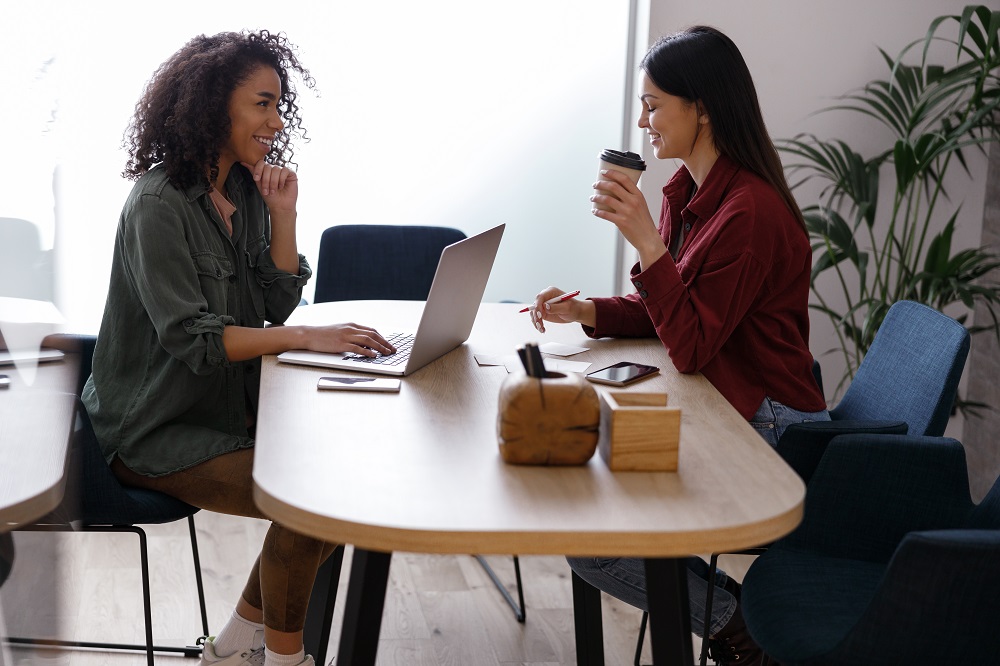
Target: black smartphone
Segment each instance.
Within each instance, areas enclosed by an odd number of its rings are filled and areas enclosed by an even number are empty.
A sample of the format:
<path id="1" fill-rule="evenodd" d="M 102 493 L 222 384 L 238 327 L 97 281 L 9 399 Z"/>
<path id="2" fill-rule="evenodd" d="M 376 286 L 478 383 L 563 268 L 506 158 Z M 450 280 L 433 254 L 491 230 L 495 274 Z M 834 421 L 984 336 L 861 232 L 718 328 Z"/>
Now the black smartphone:
<path id="1" fill-rule="evenodd" d="M 592 382 L 617 386 L 624 386 L 655 374 L 659 372 L 659 367 L 629 362 L 622 362 L 588 373 L 585 377 Z"/>

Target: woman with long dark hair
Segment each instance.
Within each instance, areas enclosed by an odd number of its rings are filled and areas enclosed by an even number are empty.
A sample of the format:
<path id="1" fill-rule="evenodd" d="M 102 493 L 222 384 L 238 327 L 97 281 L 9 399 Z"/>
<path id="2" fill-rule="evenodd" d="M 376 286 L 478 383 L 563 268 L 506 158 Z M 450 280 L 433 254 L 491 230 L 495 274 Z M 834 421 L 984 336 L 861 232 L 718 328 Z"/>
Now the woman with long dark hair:
<path id="1" fill-rule="evenodd" d="M 310 76 L 283 35 L 263 31 L 195 37 L 155 72 L 138 103 L 125 141 L 130 155 L 124 175 L 136 181 L 120 216 L 108 296 L 89 379 L 82 394 L 90 425 L 83 436 L 96 436 L 116 476 L 126 485 L 161 491 L 202 509 L 263 519 L 252 498 L 252 471 L 261 356 L 296 348 L 372 355 L 396 351 L 372 328 L 352 324 L 264 327 L 265 320 L 280 325 L 296 307 L 311 270 L 296 244 L 297 175 L 289 168 L 292 136 L 303 133 L 291 74 L 312 85 Z M 312 658 L 304 654 L 302 636 L 309 597 L 317 569 L 335 547 L 273 523 L 228 624 L 204 646 L 201 664 L 287 666 L 312 665 Z"/>
<path id="2" fill-rule="evenodd" d="M 681 160 L 683 165 L 664 187 L 659 225 L 652 222 L 644 196 L 627 176 L 608 170 L 595 185 L 593 214 L 614 224 L 640 257 L 630 275 L 636 291 L 624 297 L 580 299 L 549 305 L 545 302 L 564 292 L 551 286 L 538 294 L 530 312 L 537 329 L 544 332 L 545 322 L 580 322 L 590 336 L 659 337 L 680 373 L 701 372 L 773 447 L 789 423 L 829 419 L 823 397 L 813 377 L 809 338 L 808 301 L 811 251 L 802 215 L 789 190 L 778 155 L 766 131 L 750 72 L 734 42 L 716 29 L 699 26 L 659 39 L 643 58 L 639 126 L 645 129 L 656 158 Z M 758 662 L 762 655 L 745 630 L 739 606 L 739 585 L 723 574 L 718 577 L 708 632 L 716 659 Z M 583 579 L 633 605 L 646 609 L 643 561 L 626 558 L 570 558 L 570 564 Z M 707 565 L 698 558 L 690 558 L 688 577 L 693 629 L 703 635 L 703 602 L 707 594 Z"/>

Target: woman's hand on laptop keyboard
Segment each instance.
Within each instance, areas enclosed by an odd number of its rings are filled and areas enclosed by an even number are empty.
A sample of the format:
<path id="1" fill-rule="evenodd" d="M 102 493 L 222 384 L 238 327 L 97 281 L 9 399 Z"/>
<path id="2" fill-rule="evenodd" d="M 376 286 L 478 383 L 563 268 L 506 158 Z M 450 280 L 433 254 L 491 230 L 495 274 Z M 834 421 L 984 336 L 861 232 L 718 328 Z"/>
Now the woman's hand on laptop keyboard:
<path id="1" fill-rule="evenodd" d="M 306 345 L 301 348 L 315 351 L 332 353 L 339 352 L 348 352 L 370 357 L 374 357 L 378 354 L 387 355 L 395 353 L 396 349 L 377 331 L 372 328 L 351 323 L 345 323 L 326 326 L 312 326 L 302 327 Z"/>

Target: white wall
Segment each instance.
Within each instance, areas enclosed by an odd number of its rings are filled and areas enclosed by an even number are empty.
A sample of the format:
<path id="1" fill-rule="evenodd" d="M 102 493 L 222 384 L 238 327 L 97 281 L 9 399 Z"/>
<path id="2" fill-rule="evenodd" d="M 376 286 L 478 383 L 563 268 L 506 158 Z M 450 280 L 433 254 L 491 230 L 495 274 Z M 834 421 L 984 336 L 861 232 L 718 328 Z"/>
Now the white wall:
<path id="1" fill-rule="evenodd" d="M 810 115 L 833 102 L 834 97 L 860 87 L 872 79 L 886 79 L 888 73 L 877 47 L 894 56 L 908 43 L 924 36 L 932 19 L 947 12 L 959 13 L 964 3 L 938 0 L 841 0 L 823 3 L 798 0 L 759 0 L 751 3 L 728 0 L 652 0 L 649 18 L 649 43 L 661 34 L 678 31 L 695 24 L 709 24 L 728 34 L 738 45 L 754 77 L 766 124 L 773 138 L 790 138 L 801 132 L 811 132 L 823 138 L 841 137 L 868 157 L 863 147 L 884 141 L 884 133 L 876 125 L 859 120 L 858 114 L 837 113 Z M 956 173 L 950 194 L 963 204 L 953 248 L 979 245 L 985 187 L 986 159 L 971 154 L 972 180 Z M 843 368 L 835 355 L 826 354 L 836 343 L 826 317 L 813 313 L 811 347 L 814 354 L 823 362 L 829 400 L 832 380 L 839 376 Z M 678 165 L 664 162 L 656 163 L 646 145 L 646 162 L 654 161 L 644 178 L 643 190 L 655 215 L 660 211 L 660 188 Z M 801 205 L 812 203 L 804 190 L 796 193 Z M 995 9 L 1000 8 L 999 0 L 984 3 Z"/>
<path id="2" fill-rule="evenodd" d="M 74 331 L 96 331 L 103 308 L 118 214 L 132 184 L 119 176 L 125 162 L 120 140 L 145 82 L 160 63 L 196 34 L 261 27 L 285 32 L 316 79 L 320 96 L 299 87 L 303 119 L 312 141 L 295 145 L 300 181 L 298 248 L 315 262 L 320 235 L 327 226 L 348 223 L 438 224 L 458 227 L 470 235 L 505 221 L 507 229 L 485 299 L 527 300 L 551 282 L 605 296 L 614 289 L 615 230 L 588 214 L 600 149 L 621 145 L 622 90 L 626 71 L 627 0 L 511 0 L 500 5 L 452 0 L 353 2 L 349 0 L 303 0 L 279 9 L 265 0 L 207 4 L 198 0 L 175 0 L 169 12 L 153 12 L 121 0 L 101 2 L 101 10 L 73 0 L 38 0 L 3 7 L 4 42 L 0 86 L 9 101 L 0 107 L 0 122 L 7 132 L 8 157 L 0 162 L 0 217 L 21 217 L 39 224 L 46 247 L 56 246 L 56 301 Z"/>

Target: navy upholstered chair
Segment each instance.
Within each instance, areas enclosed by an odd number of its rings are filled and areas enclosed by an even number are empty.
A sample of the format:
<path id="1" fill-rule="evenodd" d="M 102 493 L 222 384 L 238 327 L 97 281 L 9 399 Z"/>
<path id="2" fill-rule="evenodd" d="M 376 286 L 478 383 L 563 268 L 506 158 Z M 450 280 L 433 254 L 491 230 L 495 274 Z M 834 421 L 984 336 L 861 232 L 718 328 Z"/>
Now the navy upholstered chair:
<path id="1" fill-rule="evenodd" d="M 1000 623 L 1000 479 L 978 507 L 970 498 L 966 458 L 960 442 L 945 438 L 875 435 L 844 435 L 832 440 L 809 485 L 803 522 L 795 532 L 771 546 L 747 571 L 742 592 L 743 615 L 753 638 L 778 663 L 796 665 L 993 663 L 997 653 L 989 640 Z"/>
<path id="2" fill-rule="evenodd" d="M 794 424 L 787 428 L 778 443 L 777 452 L 808 484 L 831 439 L 844 434 L 903 434 L 941 436 L 945 431 L 970 347 L 969 333 L 961 323 L 925 305 L 909 301 L 900 301 L 891 306 L 849 387 L 836 407 L 830 410 L 831 421 Z M 710 583 L 714 583 L 718 554 L 713 554 L 710 561 Z M 702 640 L 701 663 L 706 664 L 708 641 Z M 740 552 L 753 555 L 766 551 L 764 546 Z M 706 602 L 706 618 L 711 612 L 712 600 L 710 594 Z M 818 382 L 822 386 L 819 373 L 814 369 Z"/>
<path id="3" fill-rule="evenodd" d="M 952 411 L 959 383 L 970 348 L 970 335 L 961 323 L 925 305 L 909 301 L 900 301 L 891 306 L 852 382 L 836 407 L 830 410 L 832 421 L 798 424 L 787 429 L 777 451 L 807 482 L 823 454 L 826 445 L 834 436 L 851 432 L 882 432 L 893 423 L 905 423 L 907 435 L 943 436 Z"/>
<path id="4" fill-rule="evenodd" d="M 905 416 L 909 427 L 909 434 L 939 436 L 943 434 L 951 414 L 958 385 L 970 347 L 970 338 L 967 330 L 955 320 L 925 305 L 910 301 L 899 301 L 891 306 L 873 342 L 846 393 L 830 415 L 835 420 L 877 420 Z"/>
<path id="5" fill-rule="evenodd" d="M 466 235 L 459 230 L 447 227 L 391 225 L 340 225 L 326 229 L 321 238 L 316 274 L 315 302 L 388 299 L 397 300 L 426 300 L 443 248 L 464 239 Z"/>
<path id="6" fill-rule="evenodd" d="M 122 486 L 112 472 L 101 451 L 84 408 L 78 399 L 77 422 L 70 453 L 69 473 L 64 501 L 55 512 L 18 531 L 53 531 L 133 533 L 138 536 L 144 614 L 145 644 L 125 644 L 104 642 L 39 640 L 30 638 L 7 637 L 8 642 L 19 644 L 38 644 L 139 651 L 145 652 L 148 666 L 154 666 L 153 651 L 178 653 L 195 658 L 202 652 L 200 645 L 209 632 L 195 526 L 193 516 L 198 509 L 167 495 L 153 491 Z M 146 534 L 140 524 L 161 524 L 187 519 L 191 544 L 203 634 L 191 646 L 164 646 L 153 644 L 151 613 L 150 582 Z M 78 397 L 91 371 L 96 336 L 62 336 L 55 344 L 66 351 L 80 354 L 80 367 L 76 393 Z"/>

